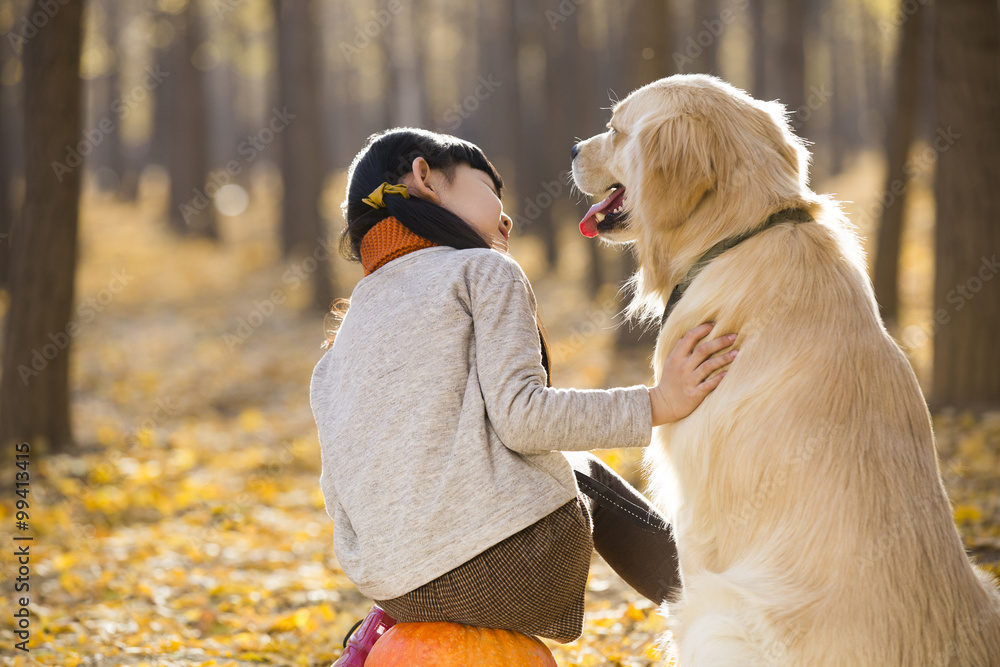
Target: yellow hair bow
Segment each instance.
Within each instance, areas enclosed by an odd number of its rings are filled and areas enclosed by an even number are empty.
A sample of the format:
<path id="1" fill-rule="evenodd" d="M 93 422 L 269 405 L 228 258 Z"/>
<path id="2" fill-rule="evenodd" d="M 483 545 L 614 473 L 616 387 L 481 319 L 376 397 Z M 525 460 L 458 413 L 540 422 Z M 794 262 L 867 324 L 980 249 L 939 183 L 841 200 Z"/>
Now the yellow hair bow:
<path id="1" fill-rule="evenodd" d="M 376 209 L 385 208 L 383 197 L 387 194 L 400 194 L 405 198 L 409 198 L 407 187 L 405 184 L 394 185 L 384 182 L 379 186 L 366 198 L 361 201 Z"/>

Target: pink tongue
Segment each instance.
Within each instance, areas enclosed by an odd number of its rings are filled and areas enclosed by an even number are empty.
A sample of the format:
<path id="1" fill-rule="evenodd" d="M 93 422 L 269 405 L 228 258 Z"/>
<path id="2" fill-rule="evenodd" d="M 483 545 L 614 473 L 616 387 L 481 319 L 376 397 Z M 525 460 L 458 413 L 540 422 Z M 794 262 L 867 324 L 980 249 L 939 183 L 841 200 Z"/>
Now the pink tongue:
<path id="1" fill-rule="evenodd" d="M 596 213 L 600 212 L 611 204 L 613 200 L 624 194 L 624 187 L 619 187 L 604 200 L 592 206 L 580 223 L 580 232 L 589 239 L 598 235 Z"/>
<path id="2" fill-rule="evenodd" d="M 602 202 L 592 206 L 580 223 L 580 229 L 582 234 L 589 238 L 595 237 L 598 234 L 597 227 L 598 222 L 595 215 L 600 209 L 604 202 Z"/>

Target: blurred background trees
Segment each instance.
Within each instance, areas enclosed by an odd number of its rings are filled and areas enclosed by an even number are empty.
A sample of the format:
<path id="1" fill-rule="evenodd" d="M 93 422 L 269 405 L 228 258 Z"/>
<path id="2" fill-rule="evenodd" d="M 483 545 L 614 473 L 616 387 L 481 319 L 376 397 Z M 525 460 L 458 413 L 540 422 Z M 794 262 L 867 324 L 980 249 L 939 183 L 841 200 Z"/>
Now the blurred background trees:
<path id="1" fill-rule="evenodd" d="M 1000 71 L 1000 13 L 997 2 L 966 0 L 941 0 L 937 8 L 934 35 L 935 100 L 939 129 L 933 145 L 941 152 L 933 183 L 936 204 L 935 251 L 936 278 L 934 292 L 935 318 L 941 321 L 933 341 L 935 370 L 934 397 L 958 404 L 995 404 L 1000 396 L 1000 350 L 997 333 L 1000 322 L 1000 298 L 992 282 L 1000 268 L 996 251 L 1000 250 Z"/>
<path id="2" fill-rule="evenodd" d="M 84 207 L 111 201 L 136 207 L 131 226 L 155 225 L 197 244 L 232 247 L 248 237 L 246 218 L 256 211 L 268 220 L 275 261 L 309 284 L 313 310 L 321 317 L 334 297 L 349 297 L 358 268 L 315 258 L 336 248 L 346 168 L 369 134 L 394 125 L 413 125 L 455 134 L 481 145 L 506 179 L 505 208 L 515 221 L 514 255 L 538 277 L 579 276 L 588 300 L 575 308 L 617 313 L 628 296 L 615 293 L 635 267 L 630 252 L 581 241 L 575 225 L 590 203 L 569 185 L 570 148 L 576 140 L 603 131 L 610 105 L 644 83 L 679 72 L 711 72 L 761 98 L 782 100 L 797 132 L 812 142 L 811 186 L 844 199 L 866 245 L 886 325 L 911 357 L 934 406 L 993 407 L 1000 405 L 1000 307 L 994 253 L 1000 250 L 1000 29 L 994 0 L 528 0 L 71 0 L 69 4 L 0 0 L 0 194 L 0 276 L 6 316 L 0 435 L 51 433 L 42 423 L 64 423 L 67 400 L 44 383 L 23 383 L 18 374 L 67 319 L 68 305 L 55 296 L 73 292 L 71 257 L 53 251 L 73 247 L 77 179 L 83 179 Z M 59 31 L 80 29 L 82 40 L 77 57 L 31 65 L 31 52 L 68 48 Z M 619 351 L 651 352 L 654 336 L 621 326 L 614 335 Z M 930 255 L 907 251 L 909 237 L 930 230 L 937 219 Z M 68 348 L 43 373 L 66 375 Z M 44 412 L 19 407 L 44 400 L 53 403 Z M 72 446 L 60 435 L 54 448 Z"/>
<path id="3" fill-rule="evenodd" d="M 73 333 L 65 330 L 71 320 L 77 259 L 78 203 L 82 171 L 52 164 L 62 161 L 64 148 L 76 141 L 81 120 L 82 87 L 78 72 L 80 68 L 82 25 L 82 6 L 73 4 L 56 13 L 42 30 L 23 47 L 24 76 L 36 84 L 24 88 L 24 172 L 26 185 L 20 219 L 13 219 L 10 226 L 9 309 L 6 317 L 2 375 L 0 379 L 0 440 L 6 444 L 18 438 L 42 436 L 57 451 L 73 445 L 69 411 L 69 347 Z M 39 360 L 33 359 L 40 342 L 54 349 Z"/>

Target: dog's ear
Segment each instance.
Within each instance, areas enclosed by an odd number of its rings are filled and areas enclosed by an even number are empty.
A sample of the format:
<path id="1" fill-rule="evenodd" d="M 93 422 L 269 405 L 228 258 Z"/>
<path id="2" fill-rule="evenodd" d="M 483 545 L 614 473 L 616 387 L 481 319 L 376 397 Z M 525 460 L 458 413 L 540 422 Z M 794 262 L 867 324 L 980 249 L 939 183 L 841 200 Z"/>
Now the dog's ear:
<path id="1" fill-rule="evenodd" d="M 706 120 L 699 116 L 688 114 L 652 117 L 643 122 L 636 138 L 641 148 L 644 177 L 642 200 L 652 207 L 657 218 L 665 221 L 668 227 L 674 227 L 687 219 L 708 190 L 715 186 L 714 140 Z"/>

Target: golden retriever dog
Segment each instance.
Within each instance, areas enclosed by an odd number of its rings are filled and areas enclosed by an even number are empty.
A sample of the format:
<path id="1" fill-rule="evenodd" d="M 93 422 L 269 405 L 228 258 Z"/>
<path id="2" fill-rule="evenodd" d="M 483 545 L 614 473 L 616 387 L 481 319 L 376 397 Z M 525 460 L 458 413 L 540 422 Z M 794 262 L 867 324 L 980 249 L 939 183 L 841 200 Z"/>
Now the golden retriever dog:
<path id="1" fill-rule="evenodd" d="M 589 195 L 607 195 L 580 224 L 585 235 L 632 246 L 640 267 L 628 283 L 635 293 L 626 314 L 641 322 L 657 321 L 676 285 L 679 298 L 661 325 L 653 365 L 657 379 L 666 354 L 684 333 L 706 320 L 717 324 L 713 335 L 737 331 L 740 353 L 720 385 L 684 420 L 656 428 L 643 462 L 653 500 L 672 519 L 684 591 L 661 607 L 671 629 L 662 640 L 683 667 L 730 666 L 861 667 L 1000 666 L 1000 595 L 991 576 L 968 559 L 941 480 L 929 412 L 910 364 L 881 321 L 859 239 L 834 200 L 811 192 L 807 184 L 808 152 L 789 127 L 782 104 L 759 101 L 713 76 L 677 75 L 645 85 L 614 106 L 608 131 L 574 145 L 573 176 L 578 188 Z"/>

